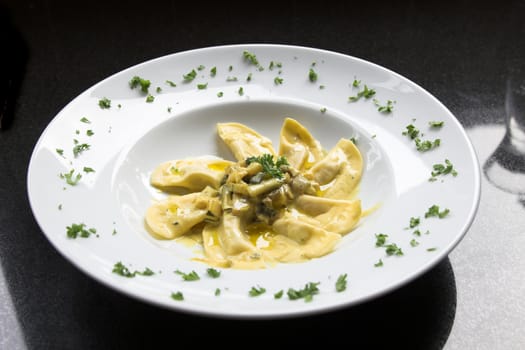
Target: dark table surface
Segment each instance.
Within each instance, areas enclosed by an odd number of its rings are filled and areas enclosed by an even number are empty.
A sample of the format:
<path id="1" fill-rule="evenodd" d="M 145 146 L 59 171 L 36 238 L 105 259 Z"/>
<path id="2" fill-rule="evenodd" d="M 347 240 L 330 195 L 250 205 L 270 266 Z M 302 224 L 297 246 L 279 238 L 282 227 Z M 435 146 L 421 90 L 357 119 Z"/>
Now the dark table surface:
<path id="1" fill-rule="evenodd" d="M 3 116 L 0 140 L 0 349 L 81 349 L 140 348 L 162 343 L 170 346 L 216 344 L 231 347 L 290 345 L 303 346 L 333 338 L 343 344 L 372 347 L 387 346 L 421 349 L 525 349 L 525 253 L 525 197 L 498 188 L 483 175 L 481 201 L 477 217 L 465 238 L 447 258 L 416 280 L 384 296 L 357 306 L 319 315 L 290 319 L 256 321 L 215 319 L 169 311 L 129 298 L 100 284 L 74 267 L 51 246 L 33 218 L 27 198 L 26 174 L 32 149 L 44 128 L 68 102 L 93 84 L 125 68 L 156 57 L 196 48 L 235 43 L 271 43 L 299 45 L 332 50 L 371 61 L 397 72 L 422 86 L 445 104 L 464 126 L 474 145 L 482 167 L 488 161 L 505 134 L 505 89 L 509 66 L 525 57 L 525 4 L 521 1 L 490 3 L 469 1 L 439 2 L 349 2 L 335 5 L 328 2 L 238 2 L 192 3 L 132 1 L 76 2 L 34 0 L 0 2 L 1 93 L 0 110 Z"/>

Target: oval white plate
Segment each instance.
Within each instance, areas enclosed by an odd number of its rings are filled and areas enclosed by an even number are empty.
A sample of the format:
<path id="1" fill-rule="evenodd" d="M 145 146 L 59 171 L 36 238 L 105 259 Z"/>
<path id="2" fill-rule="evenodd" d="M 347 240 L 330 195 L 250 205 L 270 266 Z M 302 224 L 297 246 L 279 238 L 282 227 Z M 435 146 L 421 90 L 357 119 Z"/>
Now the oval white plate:
<path id="1" fill-rule="evenodd" d="M 474 218 L 480 195 L 480 171 L 473 148 L 457 119 L 436 99 L 416 84 L 393 72 L 363 60 L 332 52 L 310 48 L 278 45 L 233 45 L 187 51 L 155 59 L 119 72 L 85 91 L 65 107 L 49 124 L 34 149 L 28 171 L 28 193 L 33 212 L 44 233 L 57 250 L 88 275 L 123 293 L 167 308 L 226 317 L 271 317 L 312 313 L 352 305 L 380 295 L 404 284 L 425 272 L 446 256 L 461 240 Z M 365 208 L 376 208 L 352 233 L 346 236 L 332 254 L 303 263 L 285 264 L 262 270 L 222 270 L 219 278 L 212 278 L 206 274 L 207 265 L 191 260 L 200 254 L 195 247 L 152 239 L 144 229 L 143 215 L 153 199 L 163 195 L 149 186 L 148 177 L 155 166 L 166 160 L 207 155 L 232 158 L 215 134 L 215 123 L 239 120 L 271 138 L 276 146 L 283 119 L 288 116 L 295 118 L 305 125 L 327 150 L 342 137 L 355 138 L 365 160 L 365 170 L 359 194 Z M 421 140 L 441 140 L 440 146 L 426 152 L 416 150 L 415 141 L 402 134 L 410 123 L 419 130 Z M 288 299 L 287 290 L 300 290 L 309 282 L 318 283 L 319 293 L 309 302 Z M 87 238 L 67 238 L 65 227 L 80 223 L 97 230 Z M 451 162 L 459 175 L 436 176 L 436 181 L 429 181 L 434 164 L 444 164 L 446 158 Z M 111 272 L 118 261 L 133 271 L 153 270 L 154 276 L 123 277 Z M 147 94 L 128 86 L 134 75 L 151 80 L 149 92 L 155 99 L 146 103 Z M 375 246 L 378 233 L 389 235 L 385 244 L 395 244 L 404 255 L 388 255 L 385 247 Z M 425 217 L 425 213 L 433 204 L 450 211 L 446 217 Z M 350 102 L 349 97 L 358 95 L 366 86 L 376 92 L 372 98 Z M 174 270 L 198 273 L 199 281 L 184 281 Z M 337 293 L 335 283 L 345 273 L 347 282 L 346 290 Z M 74 180 L 79 172 L 82 176 L 75 186 L 68 185 L 63 175 L 71 172 Z M 252 287 L 265 288 L 266 292 L 256 298 L 248 294 Z M 388 114 L 377 110 L 391 100 L 394 109 Z M 183 75 L 194 70 L 197 74 L 192 82 L 183 82 Z M 99 108 L 99 101 L 104 98 L 112 100 L 110 109 Z M 90 147 L 74 156 L 73 147 L 87 143 Z M 443 128 L 430 128 L 429 121 L 444 121 Z M 257 64 L 243 56 L 244 50 L 256 56 Z M 418 227 L 409 228 L 411 218 L 420 218 Z M 185 299 L 179 302 L 170 297 L 180 291 Z M 316 82 L 309 79 L 310 68 L 317 74 Z M 273 295 L 281 290 L 284 295 L 278 299 Z M 354 80 L 361 82 L 358 87 L 353 86 Z"/>

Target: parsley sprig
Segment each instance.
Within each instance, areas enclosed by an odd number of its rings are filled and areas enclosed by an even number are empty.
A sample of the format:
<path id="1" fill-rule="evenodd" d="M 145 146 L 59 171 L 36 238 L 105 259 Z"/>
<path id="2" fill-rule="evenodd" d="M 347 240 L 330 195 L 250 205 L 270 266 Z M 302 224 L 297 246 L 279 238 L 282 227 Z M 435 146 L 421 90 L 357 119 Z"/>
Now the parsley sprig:
<path id="1" fill-rule="evenodd" d="M 320 282 L 315 283 L 313 282 L 308 282 L 303 289 L 298 290 L 291 288 L 288 289 L 287 294 L 289 299 L 291 300 L 295 300 L 303 298 L 306 301 L 304 302 L 308 302 L 312 301 L 314 295 L 318 294 L 319 290 L 318 286 Z"/>
<path id="2" fill-rule="evenodd" d="M 132 278 L 138 275 L 146 276 L 150 276 L 154 275 L 154 273 L 151 269 L 146 267 L 144 271 L 140 271 L 136 270 L 132 272 L 131 273 L 130 269 L 119 261 L 114 266 L 112 272 L 119 275 L 123 277 Z"/>
<path id="3" fill-rule="evenodd" d="M 284 165 L 289 165 L 288 161 L 287 161 L 286 157 L 282 156 L 278 157 L 277 161 L 274 163 L 274 156 L 270 154 L 264 154 L 260 156 L 254 156 L 246 158 L 246 164 L 248 165 L 255 162 L 261 164 L 264 173 L 271 177 L 280 179 L 283 178 L 283 173 L 280 167 Z"/>

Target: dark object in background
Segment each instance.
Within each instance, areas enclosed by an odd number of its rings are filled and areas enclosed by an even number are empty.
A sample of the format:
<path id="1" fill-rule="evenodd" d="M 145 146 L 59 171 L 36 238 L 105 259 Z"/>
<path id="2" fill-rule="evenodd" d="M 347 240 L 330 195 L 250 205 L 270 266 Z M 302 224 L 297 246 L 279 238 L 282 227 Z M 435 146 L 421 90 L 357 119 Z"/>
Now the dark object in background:
<path id="1" fill-rule="evenodd" d="M 24 76 L 27 59 L 27 49 L 23 40 L 19 32 L 13 26 L 8 12 L 0 4 L 0 49 L 1 47 L 0 61 L 0 129 L 5 130 L 10 126 L 13 120 L 16 108 L 16 103 Z"/>

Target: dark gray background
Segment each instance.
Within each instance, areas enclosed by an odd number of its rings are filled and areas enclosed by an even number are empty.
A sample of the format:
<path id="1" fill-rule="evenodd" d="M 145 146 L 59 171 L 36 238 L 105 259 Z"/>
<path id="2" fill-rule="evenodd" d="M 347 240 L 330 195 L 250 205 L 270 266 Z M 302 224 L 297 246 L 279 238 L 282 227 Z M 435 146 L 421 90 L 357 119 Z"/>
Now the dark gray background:
<path id="1" fill-rule="evenodd" d="M 31 152 L 41 132 L 61 108 L 91 85 L 125 68 L 156 57 L 195 48 L 234 43 L 274 43 L 300 45 L 332 50 L 374 62 L 397 72 L 421 85 L 445 104 L 466 128 L 483 163 L 489 158 L 503 136 L 505 83 L 508 68 L 525 57 L 525 6 L 520 1 L 491 3 L 468 1 L 406 1 L 387 3 L 372 1 L 351 1 L 335 5 L 325 1 L 307 4 L 302 1 L 215 3 L 190 2 L 180 5 L 174 1 L 106 1 L 102 2 L 18 1 L 0 2 L 1 93 L 0 110 L 3 115 L 0 146 L 0 349 L 87 349 L 144 348 L 161 343 L 174 348 L 188 342 L 194 346 L 213 344 L 236 348 L 258 346 L 311 346 L 314 342 L 335 339 L 346 348 L 354 346 L 372 348 L 392 346 L 410 349 L 517 349 L 525 347 L 524 264 L 522 249 L 525 244 L 524 199 L 496 188 L 483 178 L 483 193 L 478 216 L 466 237 L 450 256 L 420 278 L 385 296 L 358 306 L 316 316 L 284 320 L 246 321 L 225 320 L 195 316 L 165 310 L 128 298 L 101 285 L 79 271 L 54 250 L 36 224 L 28 204 L 26 189 L 26 173 Z"/>

